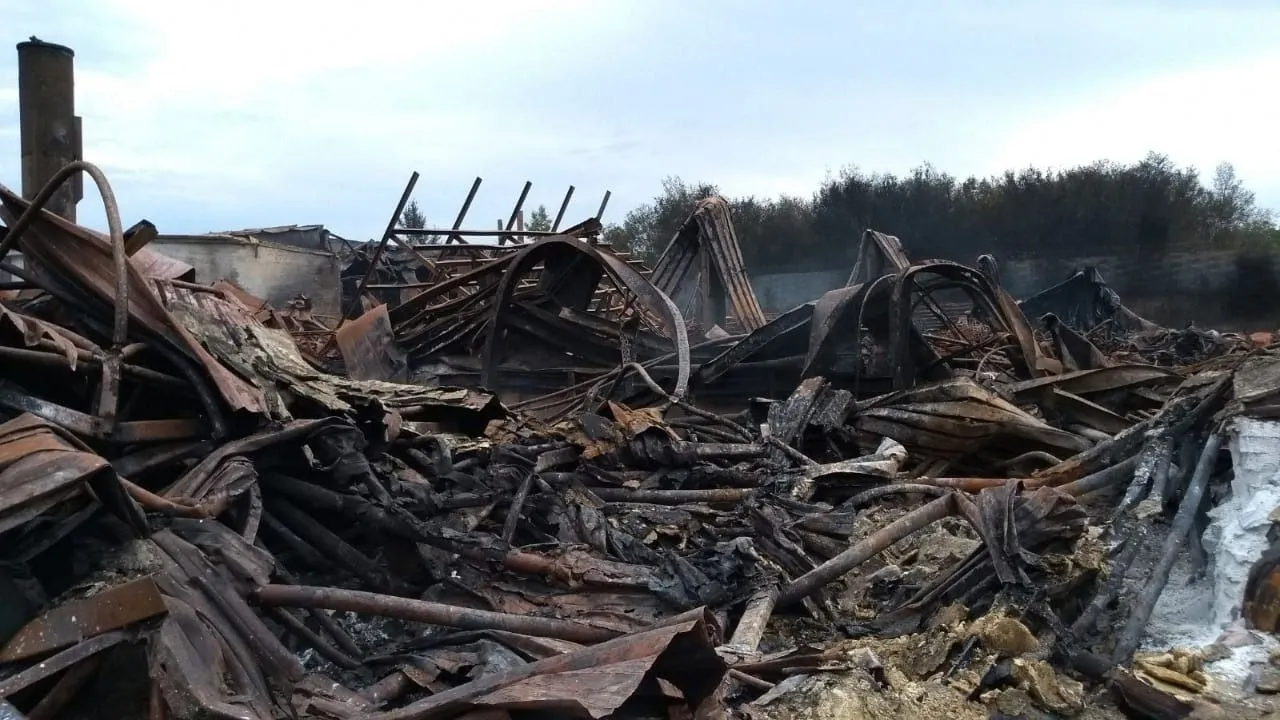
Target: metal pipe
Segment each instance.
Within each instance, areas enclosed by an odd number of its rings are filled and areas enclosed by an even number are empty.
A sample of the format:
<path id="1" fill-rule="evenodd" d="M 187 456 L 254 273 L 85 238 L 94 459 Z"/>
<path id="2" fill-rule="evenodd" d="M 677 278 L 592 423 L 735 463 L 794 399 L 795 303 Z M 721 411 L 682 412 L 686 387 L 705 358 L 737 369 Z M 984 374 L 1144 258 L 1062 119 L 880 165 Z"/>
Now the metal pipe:
<path id="1" fill-rule="evenodd" d="M 455 231 L 459 229 L 467 214 L 482 182 L 482 178 L 477 176 L 473 182 L 467 196 L 456 217 L 452 227 Z M 460 236 L 451 234 L 447 239 L 447 243 L 452 241 L 456 238 L 460 243 L 463 242 Z"/>
<path id="2" fill-rule="evenodd" d="M 611 197 L 611 191 L 606 190 L 601 203 L 595 217 L 597 221 L 601 219 Z"/>
<path id="3" fill-rule="evenodd" d="M 505 226 L 505 230 L 510 231 L 512 230 L 530 191 L 532 186 L 531 180 L 526 182 L 508 219 Z M 505 236 L 499 238 L 499 245 L 504 242 Z"/>
<path id="4" fill-rule="evenodd" d="M 570 185 L 563 199 L 551 228 L 552 233 L 557 231 L 562 221 L 575 190 L 574 186 Z"/>
<path id="5" fill-rule="evenodd" d="M 949 495 L 936 499 L 902 517 L 868 536 L 842 553 L 798 578 L 780 592 L 778 606 L 784 606 L 802 600 L 822 587 L 854 569 L 867 560 L 899 541 L 933 523 L 951 515 L 954 508 L 954 499 Z"/>
<path id="6" fill-rule="evenodd" d="M 51 177 L 0 242 L 0 261 L 4 260 L 8 253 L 17 243 L 39 212 L 45 208 L 59 188 L 69 179 L 81 172 L 89 175 L 97 187 L 104 206 L 116 274 L 113 343 L 117 351 L 126 344 L 128 324 L 128 258 L 125 251 L 124 232 L 115 195 L 105 175 L 97 166 L 81 160 L 77 160 L 66 165 Z"/>
<path id="7" fill-rule="evenodd" d="M 375 615 L 464 629 L 497 629 L 540 637 L 547 637 L 583 643 L 596 643 L 615 638 L 619 632 L 561 619 L 516 615 L 367 592 L 324 587 L 278 585 L 266 585 L 254 591 L 252 597 L 262 607 L 280 607 L 318 608 Z"/>

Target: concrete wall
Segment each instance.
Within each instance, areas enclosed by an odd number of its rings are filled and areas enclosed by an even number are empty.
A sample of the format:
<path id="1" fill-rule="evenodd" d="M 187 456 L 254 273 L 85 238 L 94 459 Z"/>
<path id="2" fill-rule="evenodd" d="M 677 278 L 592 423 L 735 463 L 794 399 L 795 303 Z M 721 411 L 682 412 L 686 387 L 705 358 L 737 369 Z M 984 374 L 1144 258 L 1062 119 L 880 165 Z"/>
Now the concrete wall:
<path id="1" fill-rule="evenodd" d="M 1083 257 L 1070 260 L 999 260 L 1003 284 L 1015 298 L 1022 299 L 1066 279 L 1077 266 L 1093 265 L 1130 308 L 1152 321 L 1179 328 L 1189 321 L 1226 331 L 1280 328 L 1280 252 L 1223 251 L 1205 252 L 1169 252 L 1157 258 L 1141 259 L 1130 256 Z M 751 275 L 751 281 L 765 312 L 778 314 L 844 284 L 850 269 L 837 270 Z"/>
<path id="2" fill-rule="evenodd" d="M 309 297 L 317 314 L 336 316 L 340 313 L 339 261 L 333 254 L 228 236 L 162 236 L 151 244 L 152 249 L 192 265 L 195 269 L 197 282 L 209 284 L 221 279 L 231 280 L 250 293 L 265 299 L 279 308 L 301 293 Z"/>
<path id="3" fill-rule="evenodd" d="M 231 236 L 271 243 L 284 246 L 328 252 L 335 252 L 340 242 L 333 242 L 331 233 L 322 225 L 292 225 L 267 228 L 251 229 L 217 232 L 212 234 Z"/>
<path id="4" fill-rule="evenodd" d="M 1023 260 L 1001 261 L 1002 281 L 1011 294 L 1020 299 L 1059 282 L 1068 277 L 1076 266 L 1094 265 L 1127 306 L 1148 319 L 1172 327 L 1180 327 L 1189 322 L 1226 331 L 1273 329 L 1280 327 L 1280 252 L 1213 251 L 1196 253 L 1170 252 L 1157 258 L 1143 259 L 1119 256 L 1080 258 L 1070 261 Z"/>

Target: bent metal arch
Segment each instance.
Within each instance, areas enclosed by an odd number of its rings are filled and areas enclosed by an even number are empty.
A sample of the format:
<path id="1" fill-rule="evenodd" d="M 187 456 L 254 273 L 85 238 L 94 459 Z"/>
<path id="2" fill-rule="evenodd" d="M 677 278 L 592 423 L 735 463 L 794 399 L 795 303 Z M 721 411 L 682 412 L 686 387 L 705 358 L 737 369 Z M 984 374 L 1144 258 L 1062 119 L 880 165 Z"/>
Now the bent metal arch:
<path id="1" fill-rule="evenodd" d="M 686 395 L 690 373 L 690 348 L 684 320 L 679 310 L 670 298 L 621 259 L 584 242 L 570 237 L 558 236 L 537 241 L 518 253 L 502 276 L 493 304 L 482 356 L 483 367 L 481 381 L 484 386 L 497 390 L 500 359 L 500 341 L 508 321 L 514 293 L 520 280 L 540 263 L 545 266 L 538 287 L 565 307 L 585 311 L 601 279 L 607 276 L 619 290 L 627 289 L 648 319 L 659 321 L 659 328 L 675 345 L 678 366 L 673 397 L 682 398 Z"/>

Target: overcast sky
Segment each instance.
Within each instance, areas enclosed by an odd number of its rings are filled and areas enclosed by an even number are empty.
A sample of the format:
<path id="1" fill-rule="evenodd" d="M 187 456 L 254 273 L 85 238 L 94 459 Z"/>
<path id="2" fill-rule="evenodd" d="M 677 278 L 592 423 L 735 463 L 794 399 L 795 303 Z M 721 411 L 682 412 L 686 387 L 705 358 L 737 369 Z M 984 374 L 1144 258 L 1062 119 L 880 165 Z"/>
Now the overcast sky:
<path id="1" fill-rule="evenodd" d="M 605 189 L 614 192 L 605 221 L 653 197 L 665 175 L 717 183 L 727 194 L 810 194 L 827 175 L 853 163 L 867 170 L 903 172 L 925 161 L 954 174 L 986 174 L 1033 165 L 1062 167 L 1104 158 L 1131 162 L 1153 149 L 1206 172 L 1229 160 L 1264 205 L 1280 209 L 1280 6 L 1275 0 L 1078 0 L 1071 2 L 684 0 L 470 0 L 466 2 L 225 0 L 205 3 L 146 0 L 0 0 L 0 23 L 11 43 L 0 55 L 0 184 L 20 185 L 15 43 L 34 35 L 76 50 L 77 111 L 83 118 L 85 158 L 104 167 L 120 199 L 126 225 L 145 216 L 166 232 L 196 232 L 291 223 L 320 223 L 355 240 L 379 235 L 411 171 L 422 173 L 415 195 L 432 225 L 449 226 L 475 175 L 485 179 L 466 226 L 488 228 L 508 213 L 525 179 L 535 183 L 527 206 L 556 207 L 570 183 L 577 188 L 568 223 L 593 215 Z M 80 221 L 101 227 L 100 207 L 87 182 Z"/>

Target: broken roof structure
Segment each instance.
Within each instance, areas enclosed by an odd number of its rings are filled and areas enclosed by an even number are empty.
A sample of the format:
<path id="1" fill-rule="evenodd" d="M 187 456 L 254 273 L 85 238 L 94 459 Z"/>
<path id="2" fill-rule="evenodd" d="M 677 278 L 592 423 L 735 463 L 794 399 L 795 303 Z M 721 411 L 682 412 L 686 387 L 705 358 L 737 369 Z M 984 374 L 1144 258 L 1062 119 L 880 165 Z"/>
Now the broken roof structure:
<path id="1" fill-rule="evenodd" d="M 1066 717 L 1086 710 L 1147 718 L 1262 711 L 1252 687 L 1271 687 L 1264 638 L 1280 624 L 1280 564 L 1271 537 L 1280 381 L 1280 354 L 1240 337 L 1132 323 L 1094 275 L 1020 304 L 1002 288 L 995 263 L 912 262 L 898 238 L 867 230 L 848 285 L 770 319 L 756 303 L 724 200 L 701 201 L 653 269 L 598 242 L 598 221 L 492 248 L 387 239 L 352 256 L 351 318 L 328 326 L 303 303 L 277 308 L 231 283 L 196 284 L 124 228 L 108 201 L 109 236 L 41 210 L 52 191 L 30 201 L 0 187 L 0 266 L 25 284 L 0 298 L 0 708 L 30 718 L 75 717 L 111 717 L 305 719 L 780 717 L 840 710 L 865 717 Z M 1173 645 L 1161 600 L 1195 577 L 1214 599 L 1194 643 Z M 55 181 L 86 171 L 111 195 L 99 170 L 77 162 Z M 1241 679 L 1219 668 L 1257 658 Z M 3 261 L 9 249 L 22 250 L 24 268 Z"/>

